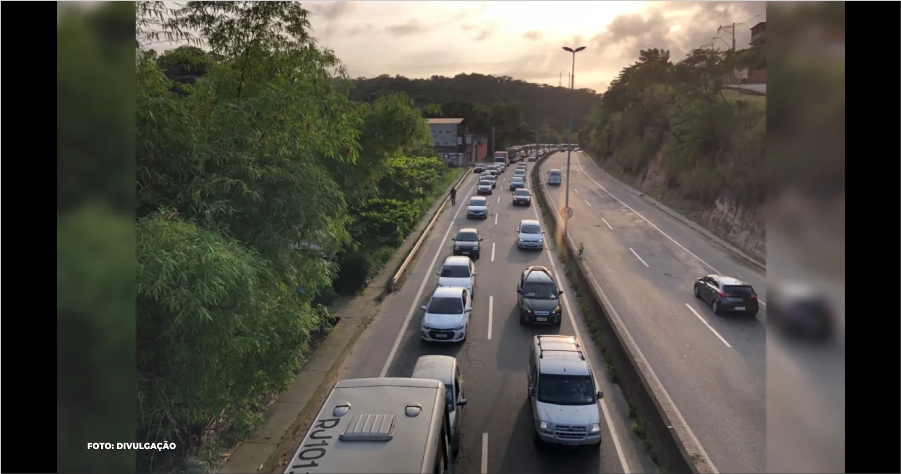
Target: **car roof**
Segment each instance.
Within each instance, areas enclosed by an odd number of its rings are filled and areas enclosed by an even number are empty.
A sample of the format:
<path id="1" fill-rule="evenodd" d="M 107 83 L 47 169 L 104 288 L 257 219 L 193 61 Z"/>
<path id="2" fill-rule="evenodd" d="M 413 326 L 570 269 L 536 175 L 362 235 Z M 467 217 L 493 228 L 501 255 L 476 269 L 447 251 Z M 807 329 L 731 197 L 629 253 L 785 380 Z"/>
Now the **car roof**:
<path id="1" fill-rule="evenodd" d="M 473 233 L 478 234 L 478 230 L 475 228 L 462 228 L 458 230 L 458 234 L 463 233 Z"/>
<path id="2" fill-rule="evenodd" d="M 587 376 L 591 374 L 588 364 L 580 344 L 574 336 L 552 335 L 537 335 L 533 341 L 538 349 L 538 357 L 539 373 L 543 374 L 564 375 L 580 375 Z"/>
<path id="3" fill-rule="evenodd" d="M 562 172 L 558 169 L 552 169 L 548 172 L 554 173 L 555 172 L 559 173 Z"/>
<path id="4" fill-rule="evenodd" d="M 470 263 L 470 258 L 465 256 L 450 256 L 445 259 L 444 266 L 468 266 Z"/>
<path id="5" fill-rule="evenodd" d="M 526 275 L 525 281 L 530 282 L 546 282 L 553 283 L 554 281 L 552 276 L 550 272 L 546 267 L 542 266 L 531 266 L 523 271 Z"/>
<path id="6" fill-rule="evenodd" d="M 470 198 L 470 202 L 475 201 L 486 201 L 488 200 L 484 197 L 480 196 L 473 196 Z"/>
<path id="7" fill-rule="evenodd" d="M 460 287 L 439 287 L 434 290 L 433 297 L 443 298 L 460 298 L 464 289 Z"/>
<path id="8" fill-rule="evenodd" d="M 527 188 L 520 188 L 516 190 L 515 193 L 519 193 L 526 192 L 530 193 L 529 189 Z"/>
<path id="9" fill-rule="evenodd" d="M 520 224 L 520 226 L 529 224 L 540 225 L 538 221 L 534 219 L 523 219 Z"/>
<path id="10" fill-rule="evenodd" d="M 438 380 L 446 384 L 453 384 L 454 374 L 454 368 L 457 360 L 452 356 L 436 355 L 425 355 L 420 357 L 415 364 L 413 374 L 410 378 L 423 379 L 431 379 Z"/>
<path id="11" fill-rule="evenodd" d="M 750 285 L 736 278 L 720 275 L 709 275 L 723 285 L 746 286 L 750 286 Z"/>

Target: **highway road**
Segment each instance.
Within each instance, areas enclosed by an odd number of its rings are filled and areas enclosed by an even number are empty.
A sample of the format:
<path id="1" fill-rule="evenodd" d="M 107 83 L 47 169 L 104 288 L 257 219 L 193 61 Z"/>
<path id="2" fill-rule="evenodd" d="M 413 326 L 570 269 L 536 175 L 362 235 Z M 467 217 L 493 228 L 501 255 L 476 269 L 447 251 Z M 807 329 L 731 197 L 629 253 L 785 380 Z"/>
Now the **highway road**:
<path id="1" fill-rule="evenodd" d="M 574 212 L 568 229 L 573 241 L 583 245 L 585 261 L 607 294 L 613 306 L 718 472 L 766 472 L 766 384 L 765 276 L 758 268 L 735 257 L 702 235 L 644 200 L 608 176 L 586 155 L 576 151 L 571 157 L 570 206 Z M 693 283 L 699 276 L 716 273 L 742 278 L 754 287 L 762 303 L 757 319 L 732 316 L 716 317 L 708 306 L 693 295 Z M 543 183 L 549 169 L 556 168 L 566 172 L 566 153 L 556 153 L 542 164 L 541 175 Z M 559 210 L 564 206 L 565 178 L 564 185 L 549 187 L 553 205 Z"/>
<path id="2" fill-rule="evenodd" d="M 600 354 L 585 336 L 588 332 L 564 275 L 562 264 L 548 250 L 527 252 L 516 249 L 516 228 L 520 220 L 539 218 L 537 202 L 531 207 L 512 207 L 512 193 L 506 189 L 513 172 L 508 169 L 499 179 L 498 188 L 489 198 L 489 217 L 484 220 L 470 220 L 465 217 L 465 204 L 474 193 L 475 175 L 466 179 L 459 191 L 456 206 L 448 207 L 440 216 L 400 289 L 384 300 L 379 314 L 362 335 L 338 375 L 339 379 L 386 376 L 410 376 L 417 358 L 427 354 L 455 355 L 461 365 L 465 393 L 468 403 L 462 412 L 462 440 L 456 471 L 464 474 L 494 472 L 538 473 L 571 472 L 656 472 L 656 468 L 631 430 L 626 403 L 619 388 L 609 382 Z M 605 396 L 601 404 L 603 441 L 600 451 L 538 448 L 533 444 L 532 415 L 526 399 L 528 354 L 531 339 L 535 334 L 559 333 L 579 336 L 589 350 L 587 354 Z M 476 261 L 475 301 L 466 343 L 461 344 L 421 343 L 419 333 L 422 310 L 436 283 L 436 272 L 446 257 L 452 254 L 452 239 L 459 228 L 477 227 L 484 237 L 480 260 Z M 563 299 L 564 317 L 561 327 L 528 328 L 520 326 L 516 307 L 516 279 L 528 265 L 544 265 L 552 270 L 565 293 Z"/>

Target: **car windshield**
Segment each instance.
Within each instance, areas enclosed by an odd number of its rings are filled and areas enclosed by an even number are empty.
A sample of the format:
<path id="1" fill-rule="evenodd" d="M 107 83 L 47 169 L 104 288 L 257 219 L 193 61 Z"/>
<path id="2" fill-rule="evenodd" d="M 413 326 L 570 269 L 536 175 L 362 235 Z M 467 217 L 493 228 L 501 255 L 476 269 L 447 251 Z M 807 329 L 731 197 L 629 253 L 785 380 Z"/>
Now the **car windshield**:
<path id="1" fill-rule="evenodd" d="M 590 405 L 596 403 L 596 395 L 592 380 L 589 376 L 542 374 L 539 377 L 537 398 L 539 402 L 557 405 Z"/>
<path id="2" fill-rule="evenodd" d="M 510 181 L 513 183 L 519 183 L 519 184 L 523 183 L 523 179 L 519 177 L 515 177 Z"/>
<path id="3" fill-rule="evenodd" d="M 427 313 L 438 314 L 463 314 L 463 308 L 462 299 L 457 297 L 433 297 L 431 300 L 427 309 Z"/>
<path id="4" fill-rule="evenodd" d="M 471 206 L 485 206 L 487 201 L 483 198 L 472 198 L 469 204 Z"/>
<path id="5" fill-rule="evenodd" d="M 520 232 L 524 234 L 539 234 L 541 233 L 540 226 L 533 224 L 522 224 Z"/>
<path id="6" fill-rule="evenodd" d="M 743 297 L 749 297 L 755 294 L 754 289 L 750 286 L 724 285 L 723 289 L 724 293 L 730 296 Z"/>
<path id="7" fill-rule="evenodd" d="M 451 278 L 468 278 L 471 276 L 469 267 L 466 265 L 445 265 L 440 273 L 440 277 Z"/>
<path id="8" fill-rule="evenodd" d="M 481 180 L 478 184 L 481 186 L 487 186 L 491 184 L 491 182 L 487 180 Z"/>
<path id="9" fill-rule="evenodd" d="M 470 232 L 462 232 L 457 235 L 455 240 L 459 242 L 461 241 L 466 242 L 474 242 L 478 241 L 478 235 L 474 233 Z"/>
<path id="10" fill-rule="evenodd" d="M 558 171 L 551 171 L 550 174 L 550 176 L 557 177 L 561 175 L 562 174 Z"/>
<path id="11" fill-rule="evenodd" d="M 555 284 L 542 282 L 525 282 L 522 288 L 522 293 L 523 297 L 533 299 L 545 299 L 556 300 L 558 297 L 558 291 Z"/>
<path id="12" fill-rule="evenodd" d="M 520 189 L 516 191 L 515 191 L 514 195 L 518 197 L 526 197 L 530 195 L 529 191 L 525 189 Z"/>

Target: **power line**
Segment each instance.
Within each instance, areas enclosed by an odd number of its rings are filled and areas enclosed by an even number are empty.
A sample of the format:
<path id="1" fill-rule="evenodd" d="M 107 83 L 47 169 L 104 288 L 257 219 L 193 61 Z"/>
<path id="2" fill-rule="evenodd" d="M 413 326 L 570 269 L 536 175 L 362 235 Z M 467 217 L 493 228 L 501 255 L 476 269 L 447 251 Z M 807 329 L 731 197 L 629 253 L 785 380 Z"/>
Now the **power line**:
<path id="1" fill-rule="evenodd" d="M 744 21 L 736 24 L 737 25 L 741 25 L 747 23 L 756 18 L 759 17 L 765 13 L 765 10 L 763 10 L 763 11 Z"/>

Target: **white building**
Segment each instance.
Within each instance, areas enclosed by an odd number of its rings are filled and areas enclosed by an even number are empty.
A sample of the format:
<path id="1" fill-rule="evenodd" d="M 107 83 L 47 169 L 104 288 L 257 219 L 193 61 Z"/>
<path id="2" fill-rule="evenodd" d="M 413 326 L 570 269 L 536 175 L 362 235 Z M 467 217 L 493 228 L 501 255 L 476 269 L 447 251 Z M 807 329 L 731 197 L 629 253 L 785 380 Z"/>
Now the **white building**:
<path id="1" fill-rule="evenodd" d="M 427 119 L 432 138 L 433 147 L 439 152 L 454 152 L 458 151 L 457 147 L 463 145 L 463 135 L 464 131 L 462 126 L 463 118 L 432 118 Z"/>

